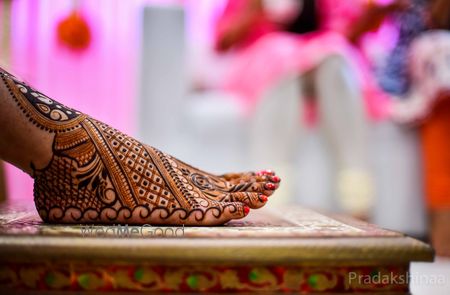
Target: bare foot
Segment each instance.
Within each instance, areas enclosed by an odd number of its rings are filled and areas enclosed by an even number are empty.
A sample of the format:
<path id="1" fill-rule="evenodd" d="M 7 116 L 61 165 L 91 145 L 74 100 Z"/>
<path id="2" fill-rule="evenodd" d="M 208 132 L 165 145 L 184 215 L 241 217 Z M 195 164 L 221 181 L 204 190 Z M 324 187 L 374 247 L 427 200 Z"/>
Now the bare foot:
<path id="1" fill-rule="evenodd" d="M 0 71 L 2 81 L 8 90 L 8 94 L 35 129 L 39 129 L 52 135 L 49 163 L 42 167 L 37 167 L 33 158 L 31 162 L 32 175 L 34 179 L 34 198 L 37 210 L 42 219 L 47 222 L 80 223 L 103 223 L 211 225 L 223 224 L 231 220 L 245 217 L 251 208 L 256 209 L 264 206 L 270 196 L 279 185 L 280 179 L 271 171 L 228 174 L 219 176 L 202 171 L 187 164 L 150 146 L 143 144 L 113 128 L 73 109 L 67 107 L 44 95 L 7 73 Z"/>

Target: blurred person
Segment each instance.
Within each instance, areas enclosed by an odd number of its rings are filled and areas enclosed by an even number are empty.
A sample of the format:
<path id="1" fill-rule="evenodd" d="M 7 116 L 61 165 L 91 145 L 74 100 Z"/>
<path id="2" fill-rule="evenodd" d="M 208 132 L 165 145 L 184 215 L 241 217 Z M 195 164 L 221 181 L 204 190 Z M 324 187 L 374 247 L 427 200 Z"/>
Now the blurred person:
<path id="1" fill-rule="evenodd" d="M 399 122 L 418 126 L 421 134 L 424 174 L 425 194 L 430 217 L 431 240 L 438 254 L 450 256 L 450 106 L 450 0 L 415 0 L 409 9 L 399 14 L 396 18 L 399 28 L 399 42 L 388 59 L 387 65 L 383 70 L 380 79 L 381 87 L 397 98 L 392 106 L 391 115 L 393 119 Z"/>
<path id="2" fill-rule="evenodd" d="M 250 208 L 256 209 L 265 205 L 269 197 L 279 186 L 280 178 L 270 171 L 214 175 L 195 168 L 171 156 L 140 142 L 100 121 L 66 106 L 46 96 L 0 68 L 0 158 L 21 169 L 34 179 L 34 201 L 40 217 L 46 222 L 75 223 L 109 223 L 195 225 L 215 225 L 242 218 L 249 214 Z"/>
<path id="3" fill-rule="evenodd" d="M 274 1 L 254 0 L 229 0 L 218 22 L 216 48 L 221 53 L 231 52 L 235 55 L 222 87 L 240 94 L 249 109 L 254 108 L 263 93 L 281 80 L 294 75 L 307 81 L 304 96 L 308 98 L 306 103 L 315 100 L 323 127 L 335 153 L 335 161 L 338 168 L 336 186 L 341 205 L 347 212 L 359 216 L 367 216 L 373 202 L 374 191 L 368 161 L 366 109 L 370 117 L 376 119 L 386 116 L 388 108 L 388 99 L 378 86 L 357 46 L 360 39 L 365 33 L 378 27 L 383 19 L 390 13 L 404 7 L 404 1 L 394 1 L 389 4 L 379 4 L 373 1 L 323 0 Z M 268 117 L 261 129 L 270 134 L 286 133 L 286 138 L 295 136 L 287 133 L 291 126 L 282 126 L 283 130 L 273 130 L 272 126 L 278 126 Z M 281 142 L 279 150 L 275 151 L 279 158 L 290 156 L 286 142 Z"/>

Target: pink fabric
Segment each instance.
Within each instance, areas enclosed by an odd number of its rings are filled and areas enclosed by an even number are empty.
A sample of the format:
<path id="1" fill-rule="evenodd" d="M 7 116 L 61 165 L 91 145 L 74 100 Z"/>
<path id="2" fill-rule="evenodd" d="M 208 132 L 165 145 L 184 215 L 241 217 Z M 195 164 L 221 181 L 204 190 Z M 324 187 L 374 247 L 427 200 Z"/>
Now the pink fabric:
<path id="1" fill-rule="evenodd" d="M 383 118 L 387 113 L 389 99 L 378 87 L 369 67 L 368 63 L 359 50 L 348 42 L 344 35 L 346 29 L 360 16 L 365 0 L 319 0 L 319 8 L 322 22 L 317 32 L 300 35 L 278 32 L 269 32 L 262 34 L 250 44 L 246 39 L 247 46 L 236 51 L 234 60 L 229 66 L 229 71 L 222 86 L 226 89 L 240 95 L 247 110 L 252 110 L 262 93 L 268 88 L 284 77 L 292 75 L 300 75 L 314 68 L 330 55 L 338 55 L 344 57 L 349 63 L 355 74 L 356 83 L 361 87 L 366 104 L 368 114 L 374 119 Z M 225 16 L 223 20 L 232 19 L 231 15 L 238 13 L 230 9 L 225 11 Z M 229 0 L 238 3 L 246 0 Z M 239 9 L 239 5 L 233 7 Z"/>
<path id="2" fill-rule="evenodd" d="M 219 18 L 216 25 L 216 39 L 220 39 L 224 33 L 229 30 L 230 26 L 232 26 L 237 20 L 241 18 L 240 12 L 246 9 L 246 5 L 248 5 L 249 0 L 231 0 L 226 3 L 222 17 Z M 269 21 L 263 14 L 256 16 L 257 20 L 255 22 L 253 26 L 248 33 L 246 38 L 239 44 L 239 48 L 244 48 L 251 44 L 261 37 L 268 33 L 272 32 L 276 30 L 276 26 Z"/>
<path id="3" fill-rule="evenodd" d="M 367 0 L 350 0 L 352 1 L 344 0 L 316 0 L 318 4 L 320 18 L 321 20 L 320 28 L 323 30 L 330 30 L 341 33 L 346 33 L 349 28 L 351 24 L 358 20 L 364 7 L 365 7 L 368 2 Z"/>

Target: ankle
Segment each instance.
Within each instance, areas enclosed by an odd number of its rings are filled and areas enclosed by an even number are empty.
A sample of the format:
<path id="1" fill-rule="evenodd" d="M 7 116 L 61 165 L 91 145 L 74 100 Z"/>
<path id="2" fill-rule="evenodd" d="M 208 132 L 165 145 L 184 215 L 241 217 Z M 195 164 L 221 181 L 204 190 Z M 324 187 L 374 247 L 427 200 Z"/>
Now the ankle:
<path id="1" fill-rule="evenodd" d="M 35 169 L 41 169 L 47 166 L 50 162 L 53 154 L 52 147 L 52 143 L 57 132 L 66 128 L 71 128 L 73 124 L 62 122 L 57 118 L 63 118 L 63 114 L 59 104 L 17 80 L 12 76 L 6 73 L 0 72 L 0 104 L 3 106 L 0 114 L 0 135 L 3 140 L 0 143 L 0 157 L 10 163 L 32 176 Z"/>

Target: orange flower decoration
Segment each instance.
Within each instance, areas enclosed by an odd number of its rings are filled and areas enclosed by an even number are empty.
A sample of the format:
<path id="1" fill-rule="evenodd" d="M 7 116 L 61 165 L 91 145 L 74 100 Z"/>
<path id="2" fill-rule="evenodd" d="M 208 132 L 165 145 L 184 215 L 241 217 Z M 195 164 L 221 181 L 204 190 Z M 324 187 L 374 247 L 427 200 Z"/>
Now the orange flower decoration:
<path id="1" fill-rule="evenodd" d="M 89 46 L 91 39 L 91 34 L 89 26 L 85 19 L 76 11 L 73 11 L 69 16 L 64 19 L 60 21 L 57 27 L 57 35 L 60 42 L 65 45 L 71 49 L 76 50 L 81 50 L 85 49 Z"/>

